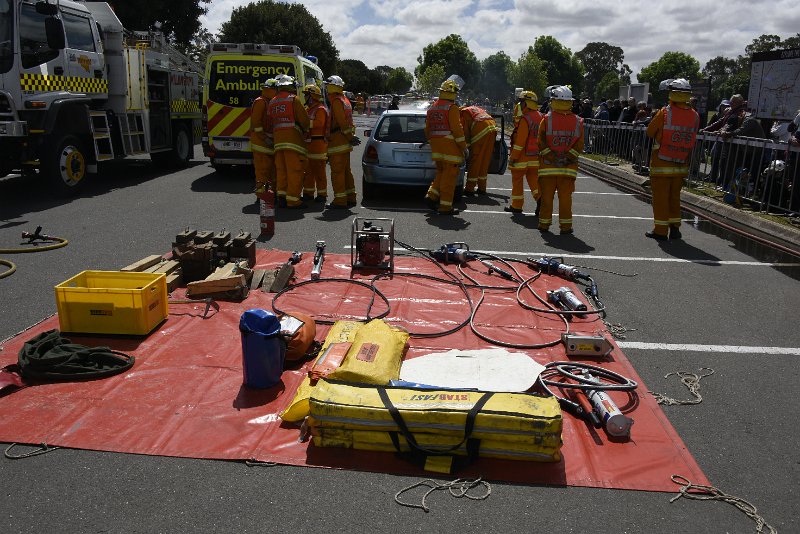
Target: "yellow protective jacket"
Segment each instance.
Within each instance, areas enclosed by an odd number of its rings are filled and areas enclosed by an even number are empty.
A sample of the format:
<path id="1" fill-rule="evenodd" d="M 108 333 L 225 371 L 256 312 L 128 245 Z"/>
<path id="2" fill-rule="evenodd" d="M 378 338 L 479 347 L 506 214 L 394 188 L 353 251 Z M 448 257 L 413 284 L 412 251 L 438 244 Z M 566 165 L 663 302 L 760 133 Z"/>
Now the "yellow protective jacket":
<path id="1" fill-rule="evenodd" d="M 433 160 L 461 165 L 464 161 L 464 152 L 467 147 L 464 131 L 460 118 L 460 109 L 453 101 L 438 99 L 430 107 L 427 112 L 425 131 L 426 137 L 430 142 Z"/>
<path id="2" fill-rule="evenodd" d="M 584 127 L 582 119 L 570 111 L 564 111 L 552 110 L 545 115 L 540 124 L 538 133 L 539 145 L 539 177 L 558 176 L 577 177 L 579 155 L 583 152 L 584 144 Z"/>
<path id="3" fill-rule="evenodd" d="M 683 163 L 665 160 L 659 157 L 659 151 L 662 141 L 664 130 L 667 109 L 666 107 L 659 110 L 648 125 L 646 135 L 654 140 L 650 163 L 650 177 L 678 177 L 683 178 L 688 175 L 689 167 L 689 162 Z M 688 103 L 682 103 L 670 102 L 669 106 L 675 106 L 680 109 L 686 110 L 691 109 Z M 692 146 L 694 146 L 695 139 L 693 138 Z"/>
<path id="4" fill-rule="evenodd" d="M 467 146 L 474 144 L 486 135 L 494 134 L 497 130 L 496 123 L 490 114 L 480 107 L 474 106 L 465 106 L 459 109 Z"/>
<path id="5" fill-rule="evenodd" d="M 328 155 L 347 152 L 350 152 L 354 149 L 350 143 L 355 134 L 355 129 L 352 117 L 352 106 L 348 98 L 340 93 L 329 93 L 330 108 L 331 116 L 330 127 L 331 131 L 328 146 Z"/>
<path id="6" fill-rule="evenodd" d="M 280 91 L 270 102 L 268 108 L 272 126 L 275 150 L 291 150 L 306 155 L 307 151 L 305 140 L 305 132 L 310 128 L 310 120 L 305 108 L 297 95 L 288 91 Z"/>
<path id="7" fill-rule="evenodd" d="M 536 109 L 531 110 L 525 107 L 519 121 L 512 134 L 512 149 L 509 159 L 514 162 L 514 168 L 527 167 L 539 167 L 539 141 L 538 134 L 543 115 Z"/>
<path id="8" fill-rule="evenodd" d="M 264 125 L 268 102 L 262 95 L 255 99 L 251 108 L 250 121 L 250 129 L 249 133 L 251 148 L 252 152 L 271 153 L 275 151 L 270 151 L 267 146 L 267 139 Z"/>
<path id="9" fill-rule="evenodd" d="M 329 112 L 326 106 L 320 102 L 313 102 L 307 110 L 311 123 L 309 132 L 308 155 L 309 159 L 327 160 L 328 139 L 330 131 Z"/>

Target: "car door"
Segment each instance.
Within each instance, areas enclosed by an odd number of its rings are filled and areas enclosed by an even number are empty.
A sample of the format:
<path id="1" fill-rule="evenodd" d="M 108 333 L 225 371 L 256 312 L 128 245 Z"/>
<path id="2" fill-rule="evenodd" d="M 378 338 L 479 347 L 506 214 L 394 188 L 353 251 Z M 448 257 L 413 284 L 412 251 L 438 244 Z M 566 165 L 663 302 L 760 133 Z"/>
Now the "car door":
<path id="1" fill-rule="evenodd" d="M 66 10 L 62 9 L 61 17 L 66 35 L 66 50 L 67 68 L 69 79 L 68 88 L 71 92 L 91 94 L 107 92 L 107 85 L 104 79 L 105 64 L 99 32 L 87 13 Z"/>

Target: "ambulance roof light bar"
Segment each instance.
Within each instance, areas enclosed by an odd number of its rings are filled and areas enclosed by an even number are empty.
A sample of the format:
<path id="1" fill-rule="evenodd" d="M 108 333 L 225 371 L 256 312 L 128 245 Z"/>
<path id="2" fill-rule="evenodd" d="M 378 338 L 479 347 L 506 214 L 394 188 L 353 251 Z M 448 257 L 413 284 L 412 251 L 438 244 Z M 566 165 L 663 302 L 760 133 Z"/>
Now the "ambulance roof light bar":
<path id="1" fill-rule="evenodd" d="M 251 43 L 213 43 L 209 46 L 211 51 L 235 52 L 239 52 L 251 54 L 275 54 L 298 55 L 302 55 L 300 48 L 293 45 L 275 45 Z"/>

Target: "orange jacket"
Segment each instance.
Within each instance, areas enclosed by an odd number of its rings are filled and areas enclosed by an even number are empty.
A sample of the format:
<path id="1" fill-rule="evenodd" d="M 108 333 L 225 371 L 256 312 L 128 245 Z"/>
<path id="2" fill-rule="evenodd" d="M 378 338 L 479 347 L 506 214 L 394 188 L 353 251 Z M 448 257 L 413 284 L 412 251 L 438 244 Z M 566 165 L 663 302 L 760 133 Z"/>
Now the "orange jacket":
<path id="1" fill-rule="evenodd" d="M 464 162 L 464 152 L 467 147 L 463 128 L 460 118 L 460 111 L 453 101 L 439 99 L 435 101 L 427 111 L 425 133 L 430 142 L 433 160 L 459 164 Z"/>
<path id="2" fill-rule="evenodd" d="M 466 142 L 468 146 L 475 143 L 485 136 L 497 131 L 496 123 L 490 114 L 483 109 L 477 106 L 465 106 L 460 109 L 461 121 L 463 126 Z"/>
<path id="3" fill-rule="evenodd" d="M 647 135 L 654 140 L 653 148 L 651 156 L 650 171 L 650 176 L 685 177 L 688 173 L 688 163 L 696 141 L 696 134 L 699 127 L 699 116 L 688 104 L 671 102 L 667 106 L 659 110 L 649 124 L 647 130 Z"/>
<path id="4" fill-rule="evenodd" d="M 268 110 L 273 132 L 275 150 L 293 150 L 306 156 L 307 152 L 304 137 L 310 126 L 310 121 L 304 106 L 296 94 L 286 91 L 280 91 L 269 103 Z"/>
<path id="5" fill-rule="evenodd" d="M 560 111 L 552 110 L 545 115 L 540 124 L 538 133 L 539 143 L 540 177 L 557 176 L 577 177 L 578 158 L 584 147 L 584 128 L 582 119 L 570 111 Z"/>
<path id="6" fill-rule="evenodd" d="M 312 102 L 307 109 L 311 124 L 309 134 L 308 155 L 309 159 L 327 159 L 328 138 L 330 131 L 329 112 L 326 106 L 321 102 Z"/>
<path id="7" fill-rule="evenodd" d="M 353 148 L 350 142 L 355 133 L 355 130 L 352 117 L 352 106 L 348 98 L 340 93 L 329 93 L 331 120 L 330 125 L 331 131 L 328 146 L 328 154 L 333 154 L 347 152 L 351 152 Z"/>
<path id="8" fill-rule="evenodd" d="M 539 139 L 538 135 L 543 116 L 537 109 L 530 109 L 525 107 L 518 123 L 512 134 L 512 150 L 509 159 L 515 162 L 515 167 L 528 166 L 539 167 Z M 524 162 L 524 166 L 519 164 Z"/>

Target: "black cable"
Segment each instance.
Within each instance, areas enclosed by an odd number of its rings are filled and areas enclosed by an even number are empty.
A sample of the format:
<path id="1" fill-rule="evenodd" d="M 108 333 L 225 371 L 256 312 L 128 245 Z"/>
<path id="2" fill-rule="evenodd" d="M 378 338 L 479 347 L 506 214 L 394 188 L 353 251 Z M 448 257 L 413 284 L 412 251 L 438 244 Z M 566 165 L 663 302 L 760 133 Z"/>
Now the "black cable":
<path id="1" fill-rule="evenodd" d="M 276 293 L 272 300 L 272 306 L 276 314 L 285 314 L 286 312 L 281 309 L 275 304 L 280 297 L 288 292 L 303 286 L 314 283 L 324 283 L 328 282 L 335 283 L 348 283 L 367 288 L 371 292 L 372 296 L 370 303 L 366 312 L 365 317 L 361 322 L 366 322 L 373 319 L 381 319 L 385 317 L 389 314 L 391 308 L 388 300 L 385 295 L 376 288 L 362 281 L 350 279 L 328 278 L 321 278 L 303 281 L 287 287 Z M 376 293 L 386 305 L 386 310 L 382 313 L 374 317 L 370 316 L 372 308 L 374 304 L 374 298 Z M 327 324 L 332 325 L 336 321 L 314 318 L 314 321 L 319 324 Z"/>

